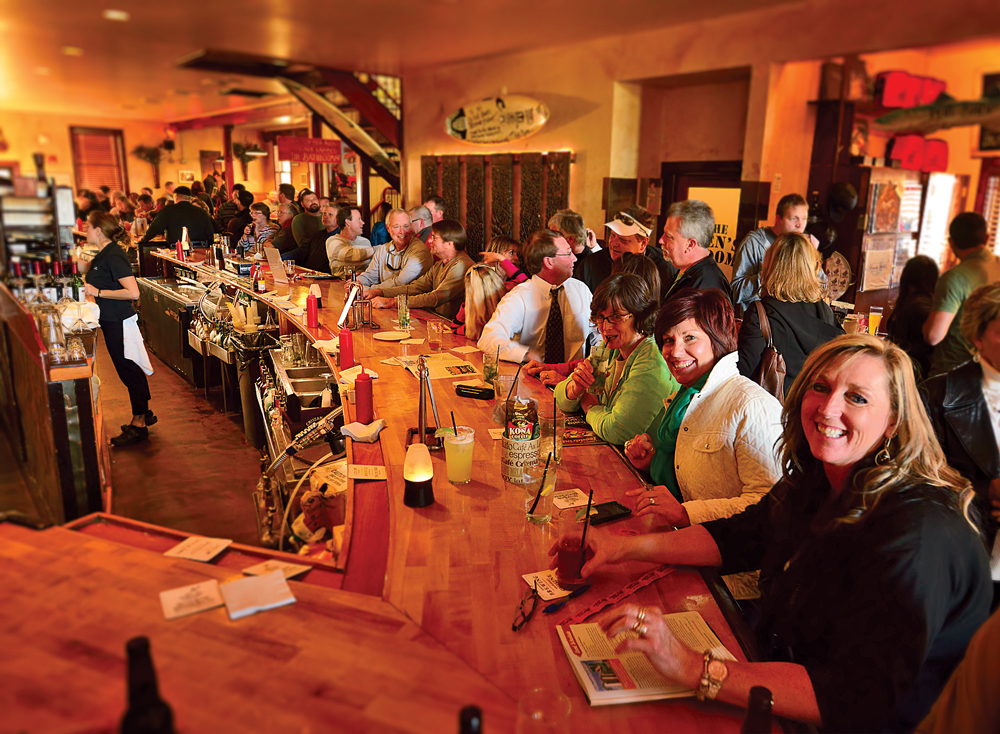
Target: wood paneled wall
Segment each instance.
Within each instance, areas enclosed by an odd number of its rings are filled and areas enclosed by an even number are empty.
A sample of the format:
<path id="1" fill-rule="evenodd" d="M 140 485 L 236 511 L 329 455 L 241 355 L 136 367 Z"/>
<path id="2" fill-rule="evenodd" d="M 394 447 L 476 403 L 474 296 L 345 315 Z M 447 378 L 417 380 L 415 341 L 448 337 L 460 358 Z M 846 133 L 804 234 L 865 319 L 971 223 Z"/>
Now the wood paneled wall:
<path id="1" fill-rule="evenodd" d="M 572 152 L 549 152 L 484 155 L 423 156 L 421 160 L 422 183 L 421 190 L 423 199 L 433 195 L 441 196 L 446 202 L 446 216 L 460 220 L 467 230 L 471 250 L 480 251 L 493 236 L 504 235 L 523 241 L 534 230 L 543 227 L 553 213 L 568 206 L 569 180 Z"/>

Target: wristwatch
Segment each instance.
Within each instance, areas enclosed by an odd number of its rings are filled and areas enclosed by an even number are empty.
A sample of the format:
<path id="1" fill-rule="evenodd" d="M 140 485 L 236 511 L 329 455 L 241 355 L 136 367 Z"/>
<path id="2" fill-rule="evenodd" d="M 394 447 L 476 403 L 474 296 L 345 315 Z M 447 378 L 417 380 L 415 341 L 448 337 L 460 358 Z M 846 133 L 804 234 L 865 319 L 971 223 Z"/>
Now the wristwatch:
<path id="1" fill-rule="evenodd" d="M 714 657 L 710 651 L 705 651 L 703 670 L 696 693 L 698 700 L 715 700 L 729 671 L 722 659 Z"/>

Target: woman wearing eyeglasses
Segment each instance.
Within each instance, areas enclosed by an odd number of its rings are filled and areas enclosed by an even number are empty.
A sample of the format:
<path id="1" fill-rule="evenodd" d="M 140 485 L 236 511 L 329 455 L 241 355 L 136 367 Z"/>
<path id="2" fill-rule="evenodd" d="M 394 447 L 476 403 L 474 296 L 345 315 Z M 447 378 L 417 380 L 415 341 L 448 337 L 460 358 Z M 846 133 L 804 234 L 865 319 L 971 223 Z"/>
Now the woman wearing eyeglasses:
<path id="1" fill-rule="evenodd" d="M 655 432 L 635 436 L 625 444 L 626 455 L 635 467 L 648 471 L 655 486 L 650 492 L 641 489 L 630 493 L 637 497 L 637 515 L 655 515 L 669 526 L 681 527 L 730 516 L 759 501 L 782 475 L 774 447 L 781 434 L 781 403 L 755 382 L 738 374 L 734 310 L 728 298 L 717 290 L 682 289 L 664 304 L 656 319 L 655 336 L 670 371 L 682 388 L 667 402 L 666 413 Z"/>
<path id="2" fill-rule="evenodd" d="M 591 319 L 603 337 L 603 343 L 594 349 L 589 357 L 578 364 L 568 378 L 557 385 L 555 391 L 558 407 L 565 412 L 583 411 L 590 426 L 597 436 L 611 444 L 620 445 L 637 434 L 649 430 L 662 410 L 660 399 L 676 391 L 677 386 L 652 337 L 657 301 L 642 278 L 630 273 L 622 273 L 610 277 L 597 288 L 591 303 Z"/>

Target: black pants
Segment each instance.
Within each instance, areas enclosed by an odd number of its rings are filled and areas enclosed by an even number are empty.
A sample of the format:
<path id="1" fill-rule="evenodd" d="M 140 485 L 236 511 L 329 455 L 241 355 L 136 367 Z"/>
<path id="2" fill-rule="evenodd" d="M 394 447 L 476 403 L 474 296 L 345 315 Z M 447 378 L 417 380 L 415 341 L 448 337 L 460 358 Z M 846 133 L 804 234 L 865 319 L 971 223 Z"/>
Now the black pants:
<path id="1" fill-rule="evenodd" d="M 144 415 L 148 410 L 150 394 L 146 375 L 136 363 L 126 358 L 124 354 L 123 321 L 112 321 L 100 320 L 99 324 L 102 330 L 107 348 L 118 375 L 122 382 L 128 390 L 133 416 Z"/>

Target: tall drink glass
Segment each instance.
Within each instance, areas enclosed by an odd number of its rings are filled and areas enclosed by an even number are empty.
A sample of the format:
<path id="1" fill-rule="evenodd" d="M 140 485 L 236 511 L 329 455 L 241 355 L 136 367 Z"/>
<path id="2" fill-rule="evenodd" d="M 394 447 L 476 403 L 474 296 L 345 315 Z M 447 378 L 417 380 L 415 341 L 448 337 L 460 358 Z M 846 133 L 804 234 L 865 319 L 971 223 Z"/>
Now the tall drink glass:
<path id="1" fill-rule="evenodd" d="M 881 307 L 873 306 L 869 308 L 868 329 L 869 334 L 874 335 L 878 333 L 878 328 L 882 318 L 883 308 Z"/>
<path id="2" fill-rule="evenodd" d="M 471 481 L 475 432 L 473 428 L 459 425 L 457 434 L 448 434 L 443 437 L 446 461 L 447 477 L 449 481 L 455 484 L 463 484 Z"/>

